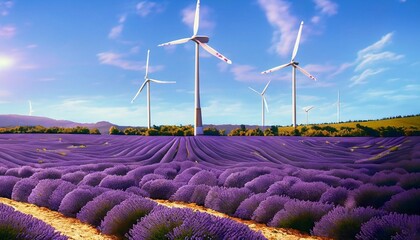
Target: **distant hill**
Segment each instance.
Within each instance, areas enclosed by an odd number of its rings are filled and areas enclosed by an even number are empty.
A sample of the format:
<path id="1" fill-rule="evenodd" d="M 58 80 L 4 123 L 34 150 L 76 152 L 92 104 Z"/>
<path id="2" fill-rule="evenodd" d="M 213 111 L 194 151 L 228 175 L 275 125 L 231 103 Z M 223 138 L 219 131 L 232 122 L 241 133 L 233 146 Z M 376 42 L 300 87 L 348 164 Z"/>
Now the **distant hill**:
<path id="1" fill-rule="evenodd" d="M 50 118 L 44 117 L 35 116 L 17 115 L 0 115 L 0 127 L 4 127 L 27 126 L 35 126 L 39 125 L 45 127 L 57 127 L 70 128 L 78 126 L 86 127 L 90 129 L 97 128 L 103 134 L 107 134 L 110 127 L 115 125 L 109 122 L 103 121 L 95 123 L 79 123 L 71 121 L 65 120 L 58 120 Z"/>

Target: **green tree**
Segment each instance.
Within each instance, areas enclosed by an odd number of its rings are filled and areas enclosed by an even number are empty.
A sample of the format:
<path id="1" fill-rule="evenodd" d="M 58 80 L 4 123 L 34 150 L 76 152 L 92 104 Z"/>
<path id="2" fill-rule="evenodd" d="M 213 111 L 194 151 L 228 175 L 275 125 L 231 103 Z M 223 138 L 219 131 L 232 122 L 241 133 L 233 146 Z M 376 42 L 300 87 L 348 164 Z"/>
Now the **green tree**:
<path id="1" fill-rule="evenodd" d="M 117 135 L 121 134 L 121 132 L 117 127 L 113 126 L 111 126 L 109 130 L 109 135 Z"/>

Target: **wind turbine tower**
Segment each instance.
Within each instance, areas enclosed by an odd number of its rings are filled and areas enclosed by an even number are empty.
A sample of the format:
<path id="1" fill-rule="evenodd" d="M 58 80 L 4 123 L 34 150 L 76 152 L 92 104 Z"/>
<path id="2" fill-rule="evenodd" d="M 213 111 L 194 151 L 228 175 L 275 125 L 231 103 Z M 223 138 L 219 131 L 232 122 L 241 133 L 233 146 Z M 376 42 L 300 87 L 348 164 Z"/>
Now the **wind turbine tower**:
<path id="1" fill-rule="evenodd" d="M 148 50 L 147 53 L 146 67 L 145 71 L 146 71 L 144 79 L 146 79 L 145 80 L 132 100 L 131 103 L 135 102 L 134 101 L 146 85 L 147 85 L 147 109 L 148 125 L 148 129 L 152 128 L 151 127 L 151 115 L 150 96 L 150 82 L 152 82 L 160 84 L 168 84 L 177 83 L 173 81 L 163 81 L 152 79 L 150 79 L 148 75 L 149 67 L 149 62 L 150 50 Z"/>
<path id="2" fill-rule="evenodd" d="M 305 75 L 311 79 L 316 81 L 316 78 L 299 66 L 298 67 L 299 63 L 295 61 L 295 57 L 296 57 L 299 46 L 300 39 L 303 26 L 303 20 L 300 25 L 299 31 L 298 34 L 294 47 L 291 60 L 289 63 L 278 66 L 262 72 L 262 74 L 265 74 L 273 72 L 289 66 L 292 66 L 292 123 L 294 128 L 296 128 L 296 75 L 296 69 L 297 69 Z"/>
<path id="3" fill-rule="evenodd" d="M 191 40 L 196 43 L 195 52 L 195 112 L 194 131 L 194 135 L 202 135 L 203 133 L 202 117 L 200 101 L 200 96 L 199 73 L 199 48 L 200 46 L 205 50 L 214 56 L 231 65 L 232 61 L 227 58 L 208 45 L 209 40 L 209 36 L 201 36 L 197 35 L 199 26 L 200 0 L 197 0 L 194 22 L 193 34 L 191 37 L 187 38 L 180 39 L 158 45 L 159 46 L 166 46 L 185 43 Z"/>
<path id="4" fill-rule="evenodd" d="M 271 81 L 272 80 L 270 80 L 265 87 L 261 93 L 260 93 L 254 89 L 250 87 L 248 88 L 250 89 L 256 93 L 261 96 L 262 100 L 262 110 L 261 108 L 262 114 L 261 112 L 262 118 L 262 130 L 264 130 L 265 122 L 265 114 L 264 107 L 266 108 L 267 112 L 269 112 L 268 107 L 268 105 L 265 97 L 265 93 Z"/>
<path id="5" fill-rule="evenodd" d="M 311 106 L 304 108 L 305 113 L 306 111 L 306 125 L 308 125 L 308 115 L 310 110 L 314 108 L 314 106 Z"/>
<path id="6" fill-rule="evenodd" d="M 29 102 L 29 116 L 33 116 L 32 115 L 34 112 L 32 106 L 31 100 L 27 101 Z"/>

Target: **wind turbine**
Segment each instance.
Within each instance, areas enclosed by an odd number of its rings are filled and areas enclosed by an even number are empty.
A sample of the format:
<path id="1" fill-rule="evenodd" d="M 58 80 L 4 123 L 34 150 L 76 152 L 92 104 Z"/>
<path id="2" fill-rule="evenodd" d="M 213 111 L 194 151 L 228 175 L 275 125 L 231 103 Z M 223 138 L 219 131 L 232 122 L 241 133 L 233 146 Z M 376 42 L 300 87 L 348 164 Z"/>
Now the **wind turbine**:
<path id="1" fill-rule="evenodd" d="M 147 85 L 147 107 L 148 125 L 148 129 L 152 128 L 151 127 L 151 116 L 150 97 L 150 82 L 152 82 L 162 84 L 168 84 L 177 83 L 173 81 L 163 81 L 152 79 L 149 78 L 148 74 L 149 66 L 149 62 L 150 50 L 148 50 L 147 53 L 146 67 L 145 74 L 144 78 L 145 80 L 136 94 L 132 100 L 131 103 L 135 102 L 134 101 L 146 85 Z"/>
<path id="2" fill-rule="evenodd" d="M 33 110 L 31 101 L 29 99 L 28 103 L 29 101 L 29 116 L 32 116 L 32 114 L 34 111 Z"/>
<path id="3" fill-rule="evenodd" d="M 297 37 L 294 47 L 291 60 L 289 63 L 278 66 L 262 72 L 260 73 L 265 74 L 270 73 L 281 69 L 290 66 L 292 66 L 292 119 L 293 127 L 296 128 L 296 69 L 297 69 L 305 75 L 311 79 L 316 81 L 316 78 L 313 76 L 308 72 L 302 68 L 298 66 L 300 64 L 294 60 L 297 54 L 303 26 L 303 20 L 300 25 L 299 31 Z"/>
<path id="4" fill-rule="evenodd" d="M 264 96 L 267 89 L 271 81 L 272 80 L 270 80 L 265 87 L 261 93 L 250 87 L 248 88 L 250 89 L 256 93 L 261 96 L 262 100 L 262 130 L 264 130 L 265 122 L 265 115 L 264 106 L 266 109 L 269 113 L 268 106 L 265 96 Z"/>
<path id="5" fill-rule="evenodd" d="M 308 113 L 312 108 L 313 110 L 314 106 L 309 106 L 303 109 L 306 113 L 306 125 L 308 125 Z"/>
<path id="6" fill-rule="evenodd" d="M 195 112 L 194 131 L 194 135 L 202 135 L 203 133 L 202 118 L 200 100 L 199 72 L 199 48 L 200 46 L 205 50 L 216 57 L 229 64 L 233 62 L 218 52 L 207 44 L 209 41 L 209 37 L 205 36 L 197 35 L 199 26 L 199 18 L 200 4 L 200 0 L 197 0 L 194 22 L 193 34 L 191 37 L 187 38 L 180 39 L 158 45 L 159 46 L 166 46 L 185 43 L 191 40 L 196 43 L 195 52 Z"/>
<path id="7" fill-rule="evenodd" d="M 338 89 L 338 93 L 337 108 L 337 123 L 341 122 L 340 121 L 340 92 Z"/>

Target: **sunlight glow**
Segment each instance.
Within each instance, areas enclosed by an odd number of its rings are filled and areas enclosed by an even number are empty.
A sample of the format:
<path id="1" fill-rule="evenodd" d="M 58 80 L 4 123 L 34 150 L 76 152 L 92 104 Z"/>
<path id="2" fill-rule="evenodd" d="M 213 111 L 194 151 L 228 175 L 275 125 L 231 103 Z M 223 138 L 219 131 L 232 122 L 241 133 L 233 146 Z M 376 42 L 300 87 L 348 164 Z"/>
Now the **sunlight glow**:
<path id="1" fill-rule="evenodd" d="M 5 56 L 0 56 L 0 69 L 5 69 L 9 68 L 14 65 L 14 60 L 12 58 Z"/>

